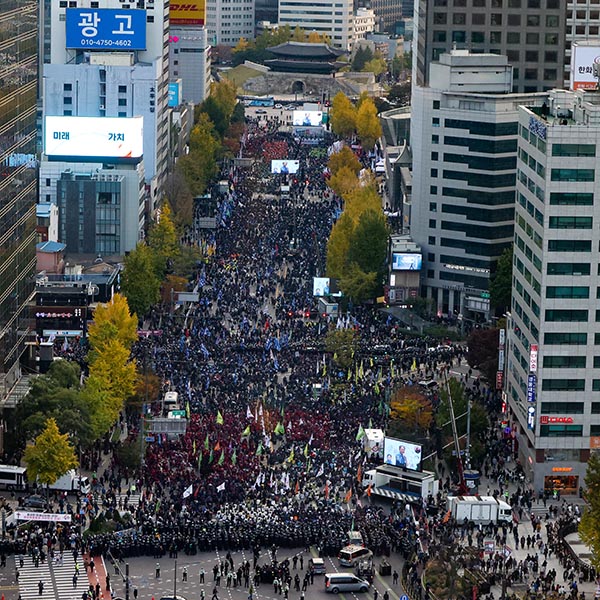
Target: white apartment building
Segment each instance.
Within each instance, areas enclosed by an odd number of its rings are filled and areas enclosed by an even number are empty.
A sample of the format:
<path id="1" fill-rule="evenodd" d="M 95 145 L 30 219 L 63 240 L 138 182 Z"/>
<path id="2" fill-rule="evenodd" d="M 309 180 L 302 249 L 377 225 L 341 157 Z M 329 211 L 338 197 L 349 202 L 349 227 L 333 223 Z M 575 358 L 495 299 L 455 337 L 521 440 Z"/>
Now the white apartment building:
<path id="1" fill-rule="evenodd" d="M 557 490 L 575 495 L 582 485 L 591 449 L 600 447 L 600 299 L 600 202 L 596 202 L 600 195 L 600 95 L 596 92 L 552 90 L 542 107 L 522 106 L 519 111 L 519 136 L 517 194 L 515 217 L 512 309 L 508 323 L 506 373 L 506 387 L 515 446 L 524 467 L 533 477 L 533 489 Z"/>
<path id="2" fill-rule="evenodd" d="M 171 26 L 170 31 L 170 71 L 171 79 L 181 79 L 181 85 L 180 96 L 182 101 L 198 104 L 204 101 L 208 95 L 210 90 L 211 70 L 210 72 L 211 62 L 210 58 L 211 52 L 211 47 L 208 43 L 208 32 L 204 27 L 186 26 Z"/>
<path id="3" fill-rule="evenodd" d="M 255 33 L 255 9 L 254 0 L 206 0 L 206 28 L 208 32 L 208 43 L 214 46 L 219 45 L 236 46 L 241 38 L 254 39 Z"/>
<path id="4" fill-rule="evenodd" d="M 410 141 L 413 160 L 410 235 L 423 250 L 422 295 L 433 299 L 438 314 L 465 321 L 485 321 L 490 317 L 489 283 L 498 258 L 512 244 L 516 167 L 518 106 L 523 103 L 534 104 L 541 101 L 536 94 L 512 94 L 512 69 L 505 56 L 489 54 L 471 54 L 465 50 L 456 50 L 441 55 L 439 61 L 430 64 L 429 87 L 413 85 Z"/>
<path id="5" fill-rule="evenodd" d="M 375 32 L 376 19 L 374 11 L 372 9 L 358 8 L 354 16 L 354 42 L 362 39 L 366 39 L 368 34 Z"/>
<path id="6" fill-rule="evenodd" d="M 328 36 L 332 45 L 345 51 L 350 50 L 353 42 L 354 34 L 354 9 L 352 0 L 279 0 L 279 27 L 288 25 L 293 29 L 300 26 L 308 35 L 314 31 Z"/>

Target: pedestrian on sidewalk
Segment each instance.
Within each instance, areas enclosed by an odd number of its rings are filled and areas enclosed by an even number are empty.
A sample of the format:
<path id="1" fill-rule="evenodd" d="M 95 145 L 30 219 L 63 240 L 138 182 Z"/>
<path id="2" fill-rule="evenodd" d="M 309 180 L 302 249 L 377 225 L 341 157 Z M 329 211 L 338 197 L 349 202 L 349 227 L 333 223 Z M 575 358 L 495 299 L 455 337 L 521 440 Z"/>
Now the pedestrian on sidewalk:
<path id="1" fill-rule="evenodd" d="M 76 573 L 75 573 L 72 578 L 72 582 L 73 588 L 74 590 L 77 586 L 77 582 L 78 578 Z"/>
<path id="2" fill-rule="evenodd" d="M 156 563 L 155 577 L 156 579 L 160 578 L 160 564 L 158 563 Z"/>
<path id="3" fill-rule="evenodd" d="M 109 591 L 110 591 L 110 574 L 108 573 L 106 573 L 106 590 Z"/>
<path id="4" fill-rule="evenodd" d="M 38 595 L 43 595 L 44 587 L 44 583 L 41 579 L 38 583 Z"/>
<path id="5" fill-rule="evenodd" d="M 200 571 L 200 583 L 203 584 L 205 583 L 205 572 L 204 568 L 201 568 Z"/>
<path id="6" fill-rule="evenodd" d="M 182 580 L 183 582 L 187 582 L 188 580 L 188 575 L 187 566 L 185 566 L 183 567 L 182 576 Z"/>

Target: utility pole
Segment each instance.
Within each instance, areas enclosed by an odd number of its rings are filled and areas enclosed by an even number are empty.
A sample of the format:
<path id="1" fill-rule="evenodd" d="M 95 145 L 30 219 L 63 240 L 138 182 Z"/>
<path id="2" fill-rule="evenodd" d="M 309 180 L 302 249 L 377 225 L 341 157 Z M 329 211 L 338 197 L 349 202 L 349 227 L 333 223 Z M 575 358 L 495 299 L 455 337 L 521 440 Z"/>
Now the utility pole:
<path id="1" fill-rule="evenodd" d="M 467 469 L 471 469 L 470 454 L 470 441 L 471 419 L 471 400 L 467 398 L 467 423 L 466 436 L 465 457 L 465 461 Z"/>
<path id="2" fill-rule="evenodd" d="M 173 596 L 174 600 L 177 600 L 177 559 L 175 559 L 174 568 L 174 575 L 173 592 Z"/>
<path id="3" fill-rule="evenodd" d="M 130 586 L 129 569 L 129 565 L 130 564 L 126 563 L 125 568 L 125 576 L 126 580 L 125 581 L 125 600 L 129 600 Z"/>

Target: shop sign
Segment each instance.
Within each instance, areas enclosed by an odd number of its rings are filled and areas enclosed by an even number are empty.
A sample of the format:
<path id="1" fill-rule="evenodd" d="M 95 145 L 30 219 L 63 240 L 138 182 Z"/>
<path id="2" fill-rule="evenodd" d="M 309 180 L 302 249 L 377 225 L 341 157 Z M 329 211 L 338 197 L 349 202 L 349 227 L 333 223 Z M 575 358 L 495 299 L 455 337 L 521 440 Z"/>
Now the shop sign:
<path id="1" fill-rule="evenodd" d="M 591 436 L 590 439 L 590 448 L 593 449 L 600 449 L 600 436 Z"/>
<path id="2" fill-rule="evenodd" d="M 540 416 L 540 423 L 544 425 L 549 424 L 573 424 L 573 417 L 562 417 L 544 416 Z"/>
<path id="3" fill-rule="evenodd" d="M 530 404 L 536 401 L 536 379 L 537 379 L 535 374 L 528 374 L 527 400 Z"/>
<path id="4" fill-rule="evenodd" d="M 500 391 L 503 387 L 503 375 L 504 375 L 503 371 L 497 371 L 496 378 L 496 389 Z"/>
<path id="5" fill-rule="evenodd" d="M 532 430 L 535 429 L 535 418 L 536 410 L 535 406 L 529 406 L 528 409 L 527 421 L 527 425 L 528 429 Z"/>
<path id="6" fill-rule="evenodd" d="M 553 467 L 552 470 L 552 472 L 557 473 L 561 472 L 559 473 L 566 472 L 564 473 L 572 472 L 573 468 L 571 467 Z"/>
<path id="7" fill-rule="evenodd" d="M 537 372 L 538 358 L 538 345 L 533 343 L 530 347 L 529 370 L 532 374 Z"/>

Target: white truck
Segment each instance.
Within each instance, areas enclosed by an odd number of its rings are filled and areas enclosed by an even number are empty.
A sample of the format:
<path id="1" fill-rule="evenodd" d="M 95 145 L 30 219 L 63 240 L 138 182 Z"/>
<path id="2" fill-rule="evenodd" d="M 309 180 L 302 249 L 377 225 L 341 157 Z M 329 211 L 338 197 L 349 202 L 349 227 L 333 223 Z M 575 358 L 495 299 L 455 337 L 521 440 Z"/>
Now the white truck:
<path id="1" fill-rule="evenodd" d="M 513 522 L 513 512 L 511 506 L 507 503 L 492 496 L 450 496 L 447 500 L 447 508 L 451 515 L 458 523 L 462 523 L 466 519 L 473 522 L 482 524 L 503 522 Z"/>
<path id="2" fill-rule="evenodd" d="M 423 499 L 427 499 L 430 495 L 435 496 L 439 489 L 439 482 L 433 472 L 425 471 L 402 470 L 402 468 L 383 464 L 374 469 L 365 471 L 362 476 L 362 487 L 371 494 L 405 502 L 416 502 L 421 503 Z"/>
<path id="3" fill-rule="evenodd" d="M 91 490 L 91 486 L 87 476 L 79 476 L 73 468 L 60 477 L 52 484 L 48 486 L 50 490 L 56 490 L 70 492 L 80 492 L 83 494 L 88 494 Z"/>

